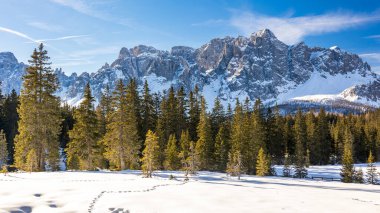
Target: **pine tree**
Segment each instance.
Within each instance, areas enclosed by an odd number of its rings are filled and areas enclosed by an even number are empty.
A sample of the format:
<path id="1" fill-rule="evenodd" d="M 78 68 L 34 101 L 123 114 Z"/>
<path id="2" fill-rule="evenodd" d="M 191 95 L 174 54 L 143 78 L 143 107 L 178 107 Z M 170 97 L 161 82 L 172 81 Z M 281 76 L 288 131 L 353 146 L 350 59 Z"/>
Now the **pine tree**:
<path id="1" fill-rule="evenodd" d="M 235 108 L 232 120 L 231 131 L 231 147 L 228 156 L 228 160 L 226 172 L 231 175 L 234 176 L 238 176 L 239 180 L 240 178 L 241 173 L 246 172 L 246 168 L 243 164 L 242 159 L 242 147 L 244 143 L 245 138 L 244 134 L 246 134 L 241 124 L 244 120 L 244 117 L 243 110 L 240 104 L 238 99 L 237 98 Z"/>
<path id="2" fill-rule="evenodd" d="M 4 105 L 5 123 L 4 130 L 6 134 L 8 145 L 9 160 L 9 164 L 13 164 L 14 162 L 14 141 L 15 137 L 18 133 L 18 127 L 19 115 L 17 111 L 17 109 L 19 105 L 19 98 L 15 90 L 13 89 L 10 95 L 7 96 L 5 100 Z"/>
<path id="3" fill-rule="evenodd" d="M 31 150 L 27 152 L 26 163 L 26 171 L 30 172 L 39 171 L 38 168 L 38 162 L 37 155 L 34 149 L 31 149 Z"/>
<path id="4" fill-rule="evenodd" d="M 148 130 L 145 141 L 144 145 L 145 147 L 143 151 L 143 156 L 141 160 L 142 162 L 142 168 L 143 172 L 146 177 L 151 178 L 152 176 L 153 171 L 158 168 L 158 164 L 157 166 L 158 161 L 157 160 L 159 148 L 158 143 L 158 138 L 155 133 L 150 130 Z"/>
<path id="5" fill-rule="evenodd" d="M 190 168 L 188 160 L 190 149 L 190 142 L 191 144 L 189 133 L 187 129 L 186 131 L 182 131 L 180 139 L 180 150 L 179 157 L 181 161 L 183 171 L 184 169 L 186 173 L 186 177 L 189 174 L 190 170 Z"/>
<path id="6" fill-rule="evenodd" d="M 3 130 L 0 130 L 0 168 L 4 165 L 6 165 L 8 161 L 8 156 L 7 143 L 5 134 Z"/>
<path id="7" fill-rule="evenodd" d="M 165 151 L 165 161 L 164 163 L 165 169 L 170 170 L 178 170 L 180 166 L 179 151 L 178 153 L 177 141 L 174 134 L 170 135 L 166 150 Z"/>
<path id="8" fill-rule="evenodd" d="M 354 170 L 353 161 L 352 150 L 353 136 L 349 129 L 347 128 L 345 132 L 344 150 L 343 152 L 342 167 L 341 172 L 340 174 L 342 178 L 342 182 L 348 183 L 352 183 L 355 169 Z"/>
<path id="9" fill-rule="evenodd" d="M 127 93 L 122 80 L 119 80 L 113 93 L 112 98 L 112 106 L 113 110 L 110 114 L 109 122 L 106 133 L 101 142 L 105 147 L 105 157 L 109 160 L 112 167 L 119 170 L 132 169 L 138 168 L 139 164 L 139 156 L 140 144 L 138 132 L 138 126 L 135 109 L 128 100 Z"/>
<path id="10" fill-rule="evenodd" d="M 187 160 L 188 169 L 190 174 L 196 174 L 196 171 L 198 171 L 200 163 L 199 162 L 199 157 L 196 151 L 195 146 L 196 148 L 196 143 L 192 141 L 190 141 L 189 152 L 189 154 Z"/>
<path id="11" fill-rule="evenodd" d="M 200 108 L 199 103 L 198 90 L 197 85 L 194 90 L 195 91 L 191 91 L 189 95 L 189 126 L 188 131 L 189 129 L 190 139 L 193 141 L 197 141 L 198 137 L 197 132 L 197 127 L 199 122 L 200 114 Z"/>
<path id="12" fill-rule="evenodd" d="M 96 112 L 99 125 L 99 134 L 102 138 L 105 134 L 107 129 L 108 119 L 112 109 L 111 110 L 111 105 L 112 99 L 110 90 L 109 85 L 107 85 L 104 92 L 102 93 L 99 104 L 96 109 Z"/>
<path id="13" fill-rule="evenodd" d="M 318 156 L 320 157 L 318 164 L 328 164 L 331 151 L 331 146 L 329 130 L 328 122 L 325 111 L 322 107 L 317 118 L 317 122 L 315 135 L 316 139 L 315 138 L 318 147 L 317 150 L 319 152 Z"/>
<path id="14" fill-rule="evenodd" d="M 296 144 L 295 153 L 296 160 L 295 163 L 295 177 L 301 178 L 305 178 L 307 175 L 307 171 L 305 167 L 306 166 L 305 157 L 305 147 L 307 140 L 306 126 L 304 117 L 301 110 L 299 108 L 296 115 L 294 128 Z"/>
<path id="15" fill-rule="evenodd" d="M 214 158 L 213 153 L 214 155 L 214 143 L 212 137 L 211 127 L 210 120 L 207 113 L 206 108 L 206 103 L 204 98 L 202 96 L 201 101 L 201 110 L 198 127 L 197 128 L 197 133 L 199 138 L 196 144 L 196 151 L 199 156 L 200 164 L 200 168 L 203 169 L 212 169 Z"/>
<path id="16" fill-rule="evenodd" d="M 360 169 L 354 171 L 353 180 L 354 183 L 364 183 L 363 172 L 361 168 L 358 168 Z"/>
<path id="17" fill-rule="evenodd" d="M 147 134 L 148 130 L 150 130 L 154 131 L 156 127 L 157 116 L 155 110 L 155 108 L 153 98 L 150 92 L 149 86 L 147 81 L 145 81 L 144 86 L 143 95 L 141 104 L 142 114 L 141 112 L 142 122 L 142 130 L 144 135 Z"/>
<path id="18" fill-rule="evenodd" d="M 188 119 L 187 115 L 188 107 L 188 100 L 187 102 L 185 91 L 183 87 L 181 87 L 177 92 L 177 111 L 176 109 L 177 114 L 176 118 L 177 122 L 177 126 L 176 135 L 178 139 L 182 133 L 183 130 L 187 129 L 187 124 Z"/>
<path id="19" fill-rule="evenodd" d="M 220 127 L 218 132 L 215 138 L 215 159 L 216 167 L 218 171 L 225 171 L 228 161 L 228 155 L 230 148 L 230 138 L 227 125 L 224 125 Z"/>
<path id="20" fill-rule="evenodd" d="M 58 87 L 58 83 L 57 78 L 50 67 L 49 58 L 42 44 L 33 52 L 29 65 L 23 78 L 23 88 L 20 97 L 20 106 L 18 110 L 20 118 L 18 123 L 19 133 L 15 139 L 15 163 L 18 168 L 27 170 L 26 160 L 29 150 L 35 150 L 38 167 L 35 170 L 40 171 L 46 168 L 55 170 L 58 169 L 59 155 L 59 143 L 58 138 L 60 131 L 60 126 L 61 122 L 59 106 L 59 99 L 54 94 Z"/>
<path id="21" fill-rule="evenodd" d="M 79 169 L 86 170 L 94 170 L 99 165 L 99 161 L 101 153 L 99 153 L 98 140 L 99 138 L 97 117 L 95 112 L 93 102 L 94 102 L 94 98 L 91 93 L 90 86 L 88 82 L 84 91 L 84 97 L 78 109 L 74 113 L 74 118 L 76 122 L 74 125 L 73 129 L 69 132 L 70 142 L 67 149 L 68 164 L 72 166 L 72 161 L 79 160 Z"/>
<path id="22" fill-rule="evenodd" d="M 212 130 L 212 137 L 215 138 L 221 126 L 224 124 L 225 120 L 224 110 L 220 100 L 218 96 L 214 101 L 214 106 L 211 113 L 210 118 Z"/>
<path id="23" fill-rule="evenodd" d="M 260 147 L 267 147 L 266 140 L 266 135 L 267 135 L 265 126 L 264 107 L 260 99 L 257 99 L 254 104 L 252 116 L 251 117 L 249 111 L 245 110 L 244 115 L 243 123 L 237 125 L 242 125 L 243 129 L 242 136 L 243 134 L 243 139 L 242 154 L 243 164 L 246 168 L 249 174 L 256 174 L 256 167 L 257 157 Z"/>
<path id="24" fill-rule="evenodd" d="M 260 148 L 259 153 L 258 151 L 258 156 L 256 166 L 256 175 L 260 176 L 264 176 L 268 175 L 270 170 L 270 166 L 267 154 L 265 153 L 263 148 Z"/>
<path id="25" fill-rule="evenodd" d="M 241 175 L 245 170 L 242 163 L 242 157 L 239 149 L 235 149 L 229 152 L 229 158 L 227 166 L 227 174 L 231 175 L 232 176 L 237 176 L 239 181 L 241 176 Z"/>
<path id="26" fill-rule="evenodd" d="M 367 182 L 371 184 L 377 184 L 378 180 L 378 176 L 376 166 L 374 164 L 374 158 L 372 154 L 372 151 L 370 151 L 369 156 L 367 162 Z"/>

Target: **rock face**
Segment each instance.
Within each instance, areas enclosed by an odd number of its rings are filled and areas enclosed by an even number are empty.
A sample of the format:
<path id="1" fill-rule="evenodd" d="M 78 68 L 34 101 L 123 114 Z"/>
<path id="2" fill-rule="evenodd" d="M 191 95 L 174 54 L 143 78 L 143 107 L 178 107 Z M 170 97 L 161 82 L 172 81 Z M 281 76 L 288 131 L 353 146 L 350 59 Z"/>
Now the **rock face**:
<path id="1" fill-rule="evenodd" d="M 372 72 L 370 66 L 357 55 L 346 52 L 336 47 L 329 48 L 309 47 L 303 43 L 289 46 L 278 40 L 270 30 L 266 29 L 255 33 L 248 37 L 227 37 L 214 39 L 197 49 L 183 46 L 175 46 L 169 51 L 158 50 L 153 47 L 140 45 L 130 49 L 123 47 L 120 51 L 119 57 L 111 64 L 106 64 L 96 72 L 89 74 L 84 72 L 80 75 L 74 74 L 67 76 L 60 70 L 56 71 L 62 86 L 58 93 L 67 103 L 75 105 L 80 101 L 85 83 L 90 82 L 96 98 L 100 97 L 102 91 L 108 84 L 112 90 L 117 79 L 123 79 L 126 83 L 131 78 L 136 78 L 140 85 L 147 80 L 153 92 L 161 92 L 172 86 L 176 88 L 183 86 L 188 92 L 197 85 L 203 93 L 210 107 L 215 97 L 220 97 L 224 103 L 234 103 L 237 97 L 242 100 L 248 97 L 252 100 L 259 98 L 268 104 L 282 103 L 291 101 L 295 98 L 313 95 L 329 95 L 330 99 L 334 95 L 349 102 L 357 102 L 379 106 L 380 95 L 379 89 L 380 81 L 378 76 Z M 309 102 L 316 99 L 302 98 Z M 297 99 L 297 103 L 302 100 Z"/>
<path id="2" fill-rule="evenodd" d="M 22 63 L 19 63 L 13 53 L 7 52 L 0 52 L 0 80 L 2 84 L 1 88 L 3 94 L 7 94 L 11 93 L 12 89 L 15 89 L 18 93 L 21 89 L 22 81 L 22 77 L 25 71 L 26 66 Z"/>

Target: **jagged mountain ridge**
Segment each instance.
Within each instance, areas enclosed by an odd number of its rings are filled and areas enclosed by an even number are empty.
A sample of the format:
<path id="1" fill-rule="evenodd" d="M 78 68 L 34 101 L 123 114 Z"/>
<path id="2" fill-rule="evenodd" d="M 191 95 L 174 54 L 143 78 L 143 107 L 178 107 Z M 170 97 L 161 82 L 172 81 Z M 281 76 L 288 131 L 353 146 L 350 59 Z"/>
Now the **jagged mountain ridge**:
<path id="1" fill-rule="evenodd" d="M 73 74 L 69 76 L 65 75 L 60 69 L 56 71 L 61 84 L 61 88 L 58 94 L 63 100 L 73 105 L 78 104 L 81 99 L 85 83 L 89 82 L 94 92 L 95 98 L 99 98 L 103 89 L 108 85 L 113 88 L 117 79 L 122 79 L 127 82 L 131 78 L 136 78 L 141 86 L 144 80 L 148 81 L 152 92 L 161 92 L 172 86 L 177 87 L 184 86 L 187 91 L 192 90 L 196 84 L 205 96 L 209 106 L 213 103 L 214 98 L 218 96 L 225 102 L 233 103 L 236 98 L 244 99 L 248 97 L 252 100 L 260 98 L 267 104 L 283 103 L 293 101 L 297 103 L 304 101 L 320 103 L 320 96 L 328 99 L 362 103 L 369 105 L 378 106 L 380 95 L 379 87 L 380 83 L 379 76 L 372 72 L 370 66 L 357 55 L 343 51 L 336 47 L 331 48 L 309 47 L 303 42 L 290 46 L 278 40 L 270 30 L 266 29 L 254 33 L 249 37 L 227 37 L 214 39 L 197 49 L 183 46 L 175 46 L 169 51 L 158 50 L 152 47 L 140 45 L 130 49 L 124 47 L 120 51 L 119 56 L 112 64 L 106 64 L 96 72 L 92 73 Z M 326 104 L 332 102 L 325 101 Z"/>

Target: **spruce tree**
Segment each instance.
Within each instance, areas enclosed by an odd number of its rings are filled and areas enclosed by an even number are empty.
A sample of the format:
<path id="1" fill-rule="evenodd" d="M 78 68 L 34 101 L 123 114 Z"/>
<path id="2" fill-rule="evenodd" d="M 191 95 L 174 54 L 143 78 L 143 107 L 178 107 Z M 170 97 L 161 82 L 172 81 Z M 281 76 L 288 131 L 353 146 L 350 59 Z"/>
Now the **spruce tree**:
<path id="1" fill-rule="evenodd" d="M 246 167 L 247 166 L 243 165 L 242 158 L 242 147 L 244 143 L 245 138 L 244 134 L 247 134 L 242 127 L 241 123 L 244 121 L 244 117 L 243 110 L 237 98 L 235 108 L 232 120 L 231 131 L 231 147 L 228 156 L 228 160 L 226 172 L 231 175 L 234 176 L 238 176 L 239 180 L 240 178 L 241 173 L 242 173 L 246 171 Z"/>
<path id="2" fill-rule="evenodd" d="M 165 161 L 164 163 L 165 169 L 170 170 L 178 170 L 180 166 L 179 151 L 178 153 L 177 141 L 175 137 L 175 134 L 171 134 L 173 135 L 170 135 L 166 150 L 165 151 Z"/>
<path id="3" fill-rule="evenodd" d="M 367 178 L 367 182 L 371 184 L 377 184 L 378 180 L 378 175 L 376 167 L 374 164 L 374 158 L 372 154 L 372 151 L 370 151 L 369 156 L 367 162 L 367 175 L 366 173 Z"/>
<path id="4" fill-rule="evenodd" d="M 199 156 L 200 164 L 200 168 L 203 169 L 212 169 L 213 164 L 214 160 L 213 158 L 214 150 L 214 143 L 212 137 L 211 126 L 209 117 L 206 110 L 206 103 L 204 98 L 202 96 L 201 101 L 201 110 L 198 127 L 197 128 L 197 134 L 199 138 L 196 144 L 196 151 Z"/>
<path id="5" fill-rule="evenodd" d="M 7 165 L 8 159 L 8 154 L 7 143 L 5 134 L 3 130 L 0 130 L 0 167 L 1 169 L 3 165 Z"/>
<path id="6" fill-rule="evenodd" d="M 230 148 L 230 138 L 227 125 L 224 125 L 220 127 L 218 132 L 215 138 L 215 159 L 216 167 L 218 171 L 225 171 L 228 161 L 228 155 Z"/>
<path id="7" fill-rule="evenodd" d="M 147 178 L 151 178 L 152 176 L 153 171 L 158 168 L 158 162 L 157 160 L 159 148 L 158 143 L 158 138 L 155 133 L 150 130 L 148 130 L 145 141 L 144 145 L 145 147 L 143 151 L 143 156 L 141 160 L 142 164 L 142 169 L 143 173 Z"/>
<path id="8" fill-rule="evenodd" d="M 176 135 L 178 139 L 182 133 L 183 130 L 187 129 L 187 124 L 188 118 L 187 113 L 188 115 L 188 102 L 186 98 L 186 94 L 183 86 L 177 92 L 177 108 L 176 112 L 177 112 L 176 118 L 177 122 L 177 126 Z"/>
<path id="9" fill-rule="evenodd" d="M 34 149 L 33 148 L 27 152 L 26 161 L 26 171 L 30 172 L 39 171 L 38 168 L 38 162 L 37 155 Z"/>
<path id="10" fill-rule="evenodd" d="M 102 93 L 99 104 L 96 109 L 96 112 L 99 125 L 99 134 L 102 138 L 105 134 L 107 129 L 108 119 L 110 113 L 112 109 L 111 110 L 111 105 L 112 99 L 110 90 L 109 85 L 107 85 L 104 92 Z"/>
<path id="11" fill-rule="evenodd" d="M 199 157 L 196 151 L 195 146 L 196 148 L 196 143 L 194 141 L 190 141 L 189 152 L 187 160 L 188 169 L 190 174 L 196 174 L 197 170 L 198 171 L 200 163 L 199 161 Z"/>
<path id="12" fill-rule="evenodd" d="M 353 164 L 352 148 L 353 140 L 353 136 L 349 129 L 347 128 L 345 132 L 344 149 L 343 153 L 342 166 L 341 173 L 340 173 L 342 180 L 342 182 L 348 183 L 352 183 L 353 182 L 354 172 L 355 170 Z"/>
<path id="13" fill-rule="evenodd" d="M 257 161 L 256 166 L 256 175 L 261 176 L 265 176 L 269 174 L 270 170 L 270 163 L 267 154 L 265 153 L 263 148 L 261 147 L 258 153 Z"/>
<path id="14" fill-rule="evenodd" d="M 179 157 L 181 161 L 182 167 L 182 168 L 186 173 L 186 177 L 189 173 L 190 168 L 188 160 L 190 149 L 190 142 L 191 144 L 189 133 L 187 129 L 186 131 L 182 131 L 180 139 L 180 150 Z"/>
<path id="15" fill-rule="evenodd" d="M 84 91 L 84 95 L 83 99 L 78 108 L 74 113 L 74 118 L 76 122 L 73 127 L 73 129 L 69 132 L 70 142 L 66 150 L 68 159 L 68 164 L 71 165 L 73 160 L 79 160 L 79 169 L 86 170 L 94 170 L 99 165 L 99 161 L 101 153 L 99 153 L 98 141 L 99 137 L 98 128 L 98 122 L 96 114 L 94 108 L 94 98 L 91 93 L 90 86 L 88 82 Z"/>
<path id="16" fill-rule="evenodd" d="M 13 164 L 14 162 L 14 141 L 15 137 L 18 133 L 18 127 L 19 115 L 17 111 L 17 109 L 19 105 L 19 98 L 14 88 L 11 92 L 11 94 L 7 96 L 4 103 L 4 108 L 5 120 L 6 126 L 5 124 L 4 130 L 6 134 L 8 145 L 9 160 L 9 164 Z"/>
<path id="17" fill-rule="evenodd" d="M 241 153 L 239 149 L 234 149 L 230 151 L 229 156 L 226 173 L 232 176 L 237 176 L 238 178 L 238 180 L 240 180 L 241 174 L 244 173 L 245 170 L 242 163 L 242 158 Z"/>
<path id="18" fill-rule="evenodd" d="M 360 169 L 354 171 L 353 182 L 356 183 L 364 183 L 364 181 L 363 172 L 361 168 L 358 168 Z"/>
<path id="19" fill-rule="evenodd" d="M 18 123 L 19 133 L 15 139 L 15 163 L 17 167 L 24 170 L 28 169 L 26 163 L 29 150 L 34 150 L 37 163 L 37 171 L 45 170 L 45 168 L 54 170 L 58 169 L 59 157 L 59 143 L 58 138 L 60 131 L 60 126 L 61 122 L 59 106 L 59 99 L 54 94 L 58 88 L 58 83 L 57 78 L 50 66 L 49 57 L 42 43 L 38 48 L 34 50 L 25 75 L 23 77 L 23 88 L 20 97 L 20 106 L 18 110 L 20 118 Z"/>
<path id="20" fill-rule="evenodd" d="M 318 163 L 321 164 L 328 164 L 331 151 L 331 146 L 329 130 L 329 126 L 325 111 L 322 107 L 317 118 L 316 133 L 315 131 L 316 140 L 315 138 L 318 148 L 317 148 L 319 159 Z"/>
<path id="21" fill-rule="evenodd" d="M 305 157 L 306 156 L 305 147 L 307 140 L 306 126 L 304 117 L 300 108 L 297 112 L 295 119 L 295 123 L 294 128 L 296 145 L 295 150 L 295 158 L 296 156 L 295 164 L 295 177 L 301 178 L 305 178 L 307 175 L 307 171 L 305 167 L 306 166 Z"/>
<path id="22" fill-rule="evenodd" d="M 105 157 L 109 160 L 112 167 L 119 170 L 131 169 L 135 169 L 139 167 L 139 151 L 141 146 L 138 133 L 138 124 L 135 111 L 131 102 L 128 103 L 127 92 L 123 83 L 122 80 L 119 80 L 113 93 L 112 98 L 112 103 L 111 105 L 113 109 L 109 117 L 109 122 L 106 133 L 101 142 L 105 147 Z"/>
<path id="23" fill-rule="evenodd" d="M 198 90 L 197 85 L 194 90 L 189 93 L 189 126 L 188 131 L 189 129 L 190 139 L 193 141 L 198 141 L 197 128 L 199 122 L 200 114 L 200 107 L 198 94 Z"/>
<path id="24" fill-rule="evenodd" d="M 143 89 L 143 95 L 141 103 L 141 107 L 142 111 L 141 113 L 142 121 L 142 130 L 144 135 L 147 134 L 148 130 L 150 130 L 154 131 L 156 127 L 157 115 L 156 115 L 154 103 L 153 98 L 150 92 L 149 86 L 147 81 L 145 81 Z"/>

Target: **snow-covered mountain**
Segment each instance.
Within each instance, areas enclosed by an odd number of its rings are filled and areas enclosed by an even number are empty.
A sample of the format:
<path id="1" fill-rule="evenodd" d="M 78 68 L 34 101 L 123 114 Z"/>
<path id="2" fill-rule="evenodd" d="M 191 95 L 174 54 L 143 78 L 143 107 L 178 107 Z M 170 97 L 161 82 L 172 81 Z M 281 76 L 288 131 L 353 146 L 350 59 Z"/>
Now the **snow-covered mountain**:
<path id="1" fill-rule="evenodd" d="M 214 39 L 197 49 L 183 46 L 175 46 L 169 51 L 158 50 L 153 47 L 140 45 L 130 49 L 123 47 L 117 59 L 111 64 L 107 63 L 94 73 L 83 73 L 79 75 L 75 73 L 70 76 L 65 75 L 60 69 L 56 71 L 62 87 L 58 93 L 62 99 L 73 105 L 80 103 L 85 83 L 89 81 L 97 99 L 107 84 L 113 89 L 118 78 L 127 81 L 131 78 L 136 78 L 140 84 L 147 80 L 153 92 L 161 92 L 168 89 L 172 85 L 177 88 L 183 85 L 187 91 L 193 89 L 196 84 L 205 96 L 209 106 L 212 106 L 214 98 L 218 96 L 226 103 L 233 103 L 237 97 L 242 100 L 248 97 L 252 100 L 260 98 L 267 104 L 314 103 L 325 105 L 332 105 L 336 103 L 352 104 L 356 106 L 380 106 L 380 77 L 371 71 L 371 67 L 356 54 L 352 54 L 335 47 L 330 48 L 308 47 L 304 42 L 290 46 L 278 40 L 270 30 L 266 29 L 254 33 L 249 37 L 227 37 Z M 8 85 L 11 81 L 19 89 L 20 82 L 10 80 L 6 77 L 3 81 Z M 0 76 L 12 76 L 5 74 L 7 70 L 0 65 Z M 19 72 L 13 74 L 19 76 Z M 8 74 L 13 72 L 9 69 Z"/>

